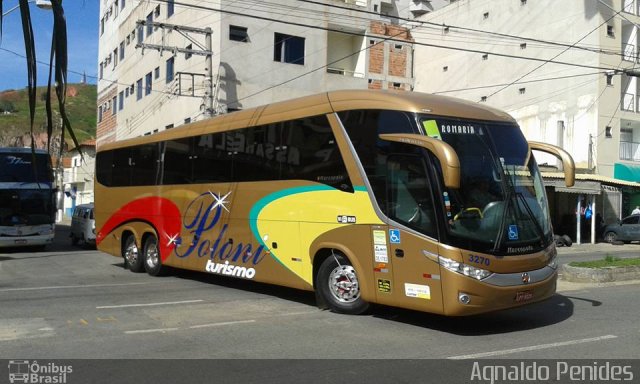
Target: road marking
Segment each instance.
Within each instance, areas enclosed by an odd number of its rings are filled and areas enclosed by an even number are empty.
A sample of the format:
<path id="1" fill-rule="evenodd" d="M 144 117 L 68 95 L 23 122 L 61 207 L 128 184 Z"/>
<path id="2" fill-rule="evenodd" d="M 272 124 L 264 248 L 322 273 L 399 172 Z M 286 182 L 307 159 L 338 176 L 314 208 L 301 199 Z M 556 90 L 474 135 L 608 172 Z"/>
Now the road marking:
<path id="1" fill-rule="evenodd" d="M 150 283 L 146 283 L 128 283 L 106 284 L 80 285 L 66 286 L 56 286 L 36 287 L 12 288 L 0 289 L 0 292 L 21 291 L 49 290 L 60 289 L 71 289 L 82 288 L 107 287 L 128 286 L 139 285 L 152 284 Z"/>
<path id="2" fill-rule="evenodd" d="M 187 301 L 165 302 L 150 303 L 132 304 L 119 305 L 105 306 L 97 306 L 96 309 L 109 309 L 118 308 L 139 307 L 156 306 L 169 305 L 184 304 L 202 302 L 205 300 L 185 300 Z"/>
<path id="3" fill-rule="evenodd" d="M 257 321 L 255 320 L 243 320 L 241 321 L 234 321 L 226 322 L 214 323 L 198 325 L 194 325 L 189 327 L 191 329 L 196 329 L 200 328 L 213 327 L 230 325 L 241 324 L 250 323 L 254 323 Z"/>
<path id="4" fill-rule="evenodd" d="M 154 333 L 158 332 L 162 333 L 172 331 L 176 331 L 180 329 L 178 328 L 165 328 L 161 329 L 156 329 L 140 330 L 126 331 L 123 333 L 128 334 L 135 334 Z"/>
<path id="5" fill-rule="evenodd" d="M 617 338 L 617 335 L 606 335 L 597 337 L 581 339 L 547 344 L 537 345 L 519 348 L 487 352 L 467 355 L 451 356 L 446 359 L 456 360 L 471 359 L 495 356 L 510 354 L 514 353 L 531 351 L 552 348 L 564 346 L 580 344 L 604 340 Z"/>

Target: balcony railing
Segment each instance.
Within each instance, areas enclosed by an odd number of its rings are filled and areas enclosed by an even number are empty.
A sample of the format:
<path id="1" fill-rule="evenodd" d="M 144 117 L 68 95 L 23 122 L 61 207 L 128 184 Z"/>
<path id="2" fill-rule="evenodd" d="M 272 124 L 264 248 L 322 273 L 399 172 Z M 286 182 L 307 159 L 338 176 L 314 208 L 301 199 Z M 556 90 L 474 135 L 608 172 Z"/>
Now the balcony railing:
<path id="1" fill-rule="evenodd" d="M 640 162 L 640 143 L 636 142 L 632 142 L 620 141 L 619 154 L 620 160 L 636 161 Z"/>

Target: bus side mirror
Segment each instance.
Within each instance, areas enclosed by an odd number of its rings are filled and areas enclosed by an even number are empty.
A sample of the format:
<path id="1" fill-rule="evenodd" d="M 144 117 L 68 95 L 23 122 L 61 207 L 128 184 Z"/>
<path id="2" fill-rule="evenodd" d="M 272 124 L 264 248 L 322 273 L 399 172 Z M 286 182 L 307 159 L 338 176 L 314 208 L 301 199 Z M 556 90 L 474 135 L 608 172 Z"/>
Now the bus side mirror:
<path id="1" fill-rule="evenodd" d="M 460 163 L 456 152 L 451 146 L 443 141 L 426 136 L 414 134 L 380 134 L 379 138 L 386 141 L 397 142 L 418 146 L 424 148 L 436 156 L 440 162 L 443 174 L 445 188 L 458 189 L 460 186 Z"/>
<path id="2" fill-rule="evenodd" d="M 575 166 L 574 161 L 570 154 L 561 148 L 550 144 L 539 142 L 530 141 L 529 144 L 531 150 L 536 150 L 544 152 L 551 154 L 555 156 L 562 161 L 565 181 L 565 185 L 568 187 L 574 186 L 575 182 Z"/>

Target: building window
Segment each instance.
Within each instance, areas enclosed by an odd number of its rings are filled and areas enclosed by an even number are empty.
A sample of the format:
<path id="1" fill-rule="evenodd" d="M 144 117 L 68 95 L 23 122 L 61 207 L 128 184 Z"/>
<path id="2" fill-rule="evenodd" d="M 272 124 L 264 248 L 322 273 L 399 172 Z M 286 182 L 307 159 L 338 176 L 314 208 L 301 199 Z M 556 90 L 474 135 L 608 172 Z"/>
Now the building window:
<path id="1" fill-rule="evenodd" d="M 120 61 L 124 60 L 125 56 L 125 45 L 124 41 L 122 41 L 119 46 L 119 59 Z"/>
<path id="2" fill-rule="evenodd" d="M 121 10 L 124 9 L 126 4 L 126 0 L 120 0 L 120 8 Z"/>
<path id="3" fill-rule="evenodd" d="M 118 50 L 117 48 L 113 50 L 113 69 L 115 69 L 118 63 Z"/>
<path id="4" fill-rule="evenodd" d="M 519 94 L 525 94 L 526 92 L 526 88 L 519 88 Z"/>
<path id="5" fill-rule="evenodd" d="M 167 130 L 173 128 L 174 128 L 174 124 L 169 124 L 165 126 L 166 131 Z"/>
<path id="6" fill-rule="evenodd" d="M 144 29 L 142 24 L 139 24 L 137 30 L 137 40 L 138 44 L 142 44 L 144 37 Z M 134 33 L 135 35 L 135 32 Z"/>
<path id="7" fill-rule="evenodd" d="M 485 19 L 488 19 L 489 17 L 489 12 L 485 12 L 483 15 L 484 20 Z"/>
<path id="8" fill-rule="evenodd" d="M 152 12 L 148 14 L 146 18 L 146 32 L 148 38 L 153 32 L 153 12 Z"/>
<path id="9" fill-rule="evenodd" d="M 101 104 L 98 109 L 98 123 L 101 123 L 103 118 L 103 108 Z"/>
<path id="10" fill-rule="evenodd" d="M 445 66 L 441 69 L 443 69 L 443 72 L 447 72 L 448 70 L 448 66 Z"/>
<path id="11" fill-rule="evenodd" d="M 104 65 L 102 61 L 99 66 L 99 79 L 103 79 L 103 77 Z"/>
<path id="12" fill-rule="evenodd" d="M 283 34 L 279 33 L 275 33 L 274 56 L 274 61 L 285 63 L 304 65 L 305 39 L 301 37 Z"/>
<path id="13" fill-rule="evenodd" d="M 152 89 L 152 73 L 150 72 L 146 74 L 145 79 L 145 95 L 149 95 L 151 93 Z"/>
<path id="14" fill-rule="evenodd" d="M 136 96 L 137 100 L 141 100 L 143 95 L 142 88 L 142 79 L 138 79 L 138 80 L 136 83 Z"/>
<path id="15" fill-rule="evenodd" d="M 185 60 L 187 60 L 191 58 L 193 54 L 190 52 L 185 52 Z M 186 46 L 187 51 L 188 50 L 192 50 L 193 49 L 192 44 L 190 44 Z"/>
<path id="16" fill-rule="evenodd" d="M 488 54 L 483 54 L 482 56 L 482 60 L 488 60 Z"/>
<path id="17" fill-rule="evenodd" d="M 229 39 L 233 41 L 246 42 L 248 42 L 248 29 L 245 27 L 230 25 L 229 28 Z"/>
<path id="18" fill-rule="evenodd" d="M 175 11 L 175 7 L 174 0 L 169 0 L 165 3 L 167 3 L 167 17 L 169 17 L 173 15 Z"/>
<path id="19" fill-rule="evenodd" d="M 157 5 L 155 9 L 154 14 L 155 18 L 158 19 L 160 15 L 160 5 Z"/>
<path id="20" fill-rule="evenodd" d="M 154 70 L 154 79 L 159 79 L 160 75 L 160 68 L 158 67 L 157 66 Z"/>
<path id="21" fill-rule="evenodd" d="M 611 37 L 615 37 L 614 30 L 614 26 L 612 25 L 607 25 L 607 36 Z"/>
<path id="22" fill-rule="evenodd" d="M 174 78 L 174 57 L 172 57 L 166 60 L 166 83 L 170 83 Z"/>
<path id="23" fill-rule="evenodd" d="M 519 0 L 521 1 L 521 5 L 526 5 L 527 1 L 528 0 Z"/>
<path id="24" fill-rule="evenodd" d="M 612 127 L 610 126 L 606 126 L 605 129 L 605 137 L 608 138 L 612 138 Z"/>
<path id="25" fill-rule="evenodd" d="M 117 96 L 114 96 L 112 99 L 111 103 L 112 115 L 116 115 L 117 111 Z"/>
<path id="26" fill-rule="evenodd" d="M 189 124 L 191 122 L 191 118 L 189 117 L 190 118 L 185 118 L 184 120 L 184 124 Z"/>
<path id="27" fill-rule="evenodd" d="M 606 73 L 606 82 L 607 86 L 613 86 L 613 81 L 612 83 L 613 78 L 613 74 Z"/>
<path id="28" fill-rule="evenodd" d="M 449 26 L 445 26 L 443 29 L 443 31 L 446 35 L 449 31 Z"/>
<path id="29" fill-rule="evenodd" d="M 104 32 L 104 18 L 101 18 L 100 23 L 100 36 L 102 36 Z"/>
<path id="30" fill-rule="evenodd" d="M 124 104 L 124 91 L 120 91 L 119 94 L 118 110 L 122 111 Z"/>
<path id="31" fill-rule="evenodd" d="M 525 49 L 527 48 L 527 44 L 525 43 L 521 43 L 520 45 L 520 49 L 524 50 Z"/>
<path id="32" fill-rule="evenodd" d="M 487 100 L 487 96 L 482 96 L 481 98 L 481 102 L 486 102 Z"/>

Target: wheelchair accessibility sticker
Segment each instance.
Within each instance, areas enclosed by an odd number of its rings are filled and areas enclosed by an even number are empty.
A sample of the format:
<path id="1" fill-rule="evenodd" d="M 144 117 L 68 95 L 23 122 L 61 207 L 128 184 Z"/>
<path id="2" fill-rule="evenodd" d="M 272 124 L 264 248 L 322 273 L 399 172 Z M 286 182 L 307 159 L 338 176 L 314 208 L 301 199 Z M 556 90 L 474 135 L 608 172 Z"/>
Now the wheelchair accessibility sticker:
<path id="1" fill-rule="evenodd" d="M 511 240 L 518 240 L 519 236 L 518 235 L 518 229 L 517 225 L 509 225 L 508 232 L 508 239 Z"/>
<path id="2" fill-rule="evenodd" d="M 390 243 L 394 244 L 398 244 L 401 242 L 400 237 L 400 231 L 397 229 L 390 229 L 389 231 L 389 235 Z"/>

